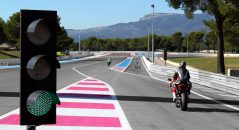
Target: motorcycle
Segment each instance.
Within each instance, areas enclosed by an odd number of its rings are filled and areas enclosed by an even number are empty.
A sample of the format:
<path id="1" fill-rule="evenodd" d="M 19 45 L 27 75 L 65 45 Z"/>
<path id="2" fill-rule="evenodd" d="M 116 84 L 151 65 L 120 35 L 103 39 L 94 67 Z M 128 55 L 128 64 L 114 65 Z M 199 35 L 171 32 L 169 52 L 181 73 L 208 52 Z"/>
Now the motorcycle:
<path id="1" fill-rule="evenodd" d="M 182 83 L 178 84 L 175 84 L 176 92 L 175 91 L 176 97 L 176 99 L 175 104 L 177 108 L 181 108 L 182 111 L 186 111 L 188 106 L 188 99 L 189 91 L 190 91 L 187 83 Z M 167 80 L 172 82 L 170 84 L 172 85 L 173 82 L 171 78 L 167 78 L 169 79 Z"/>
<path id="2" fill-rule="evenodd" d="M 107 62 L 107 65 L 110 66 L 111 62 Z"/>

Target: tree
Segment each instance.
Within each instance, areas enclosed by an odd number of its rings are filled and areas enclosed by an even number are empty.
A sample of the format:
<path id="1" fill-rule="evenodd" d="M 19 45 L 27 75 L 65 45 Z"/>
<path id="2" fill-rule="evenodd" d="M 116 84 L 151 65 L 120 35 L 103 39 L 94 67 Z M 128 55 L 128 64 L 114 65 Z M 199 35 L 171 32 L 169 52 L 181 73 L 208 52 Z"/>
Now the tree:
<path id="1" fill-rule="evenodd" d="M 87 47 L 89 51 L 91 51 L 94 50 L 92 51 L 96 50 L 96 48 L 97 38 L 93 36 L 92 36 L 88 38 Z"/>
<path id="2" fill-rule="evenodd" d="M 66 51 L 70 50 L 70 48 L 73 43 L 73 39 L 67 36 L 67 33 L 65 29 L 63 28 L 65 27 L 61 27 L 61 28 L 58 33 L 57 36 L 57 51 L 65 52 Z"/>
<path id="3" fill-rule="evenodd" d="M 202 12 L 206 12 L 209 14 L 214 16 L 215 17 L 217 32 L 217 44 L 218 48 L 217 59 L 217 72 L 220 73 L 225 74 L 224 54 L 224 41 L 223 24 L 225 20 L 231 13 L 236 11 L 239 10 L 239 1 L 237 0 L 166 0 L 169 4 L 172 7 L 176 9 L 180 9 L 179 8 L 183 9 L 187 17 L 192 18 L 192 14 L 197 10 L 201 10 Z"/>
<path id="4" fill-rule="evenodd" d="M 188 37 L 189 51 L 191 52 L 198 51 L 198 53 L 201 49 L 201 43 L 203 42 L 204 34 L 203 32 L 191 32 Z"/>
<path id="5" fill-rule="evenodd" d="M 216 49 L 216 44 L 217 40 L 216 35 L 212 30 L 211 32 L 207 33 L 205 39 L 205 44 L 207 48 L 207 50 L 213 49 L 214 50 L 214 54 Z"/>
<path id="6" fill-rule="evenodd" d="M 5 31 L 5 23 L 1 17 L 0 20 L 0 44 L 3 44 L 1 43 L 6 42 L 7 38 Z"/>
<path id="7" fill-rule="evenodd" d="M 172 47 L 173 44 L 172 43 L 171 37 L 165 36 L 161 36 L 161 40 L 160 44 L 164 47 L 162 48 L 167 48 L 168 51 L 174 51 L 176 49 L 173 45 Z"/>
<path id="8" fill-rule="evenodd" d="M 105 43 L 106 43 L 104 39 L 98 39 L 97 42 L 99 47 L 98 50 L 102 51 L 104 48 Z"/>
<path id="9" fill-rule="evenodd" d="M 183 40 L 182 33 L 180 32 L 175 32 L 171 37 L 172 42 L 175 46 L 176 47 L 176 51 L 181 52 L 182 50 L 182 46 Z"/>
<path id="10" fill-rule="evenodd" d="M 225 38 L 225 42 L 228 42 L 229 43 L 231 48 L 233 48 L 233 51 L 235 51 L 239 49 L 239 16 L 238 18 L 239 14 L 239 10 L 238 12 L 236 12 L 232 14 L 229 16 L 227 17 L 229 18 L 225 20 L 224 26 L 223 30 L 224 29 Z"/>
<path id="11" fill-rule="evenodd" d="M 239 16 L 238 18 L 239 11 L 238 13 L 234 13 L 229 15 L 227 19 L 226 19 L 224 23 L 223 30 L 224 34 L 225 50 L 232 51 L 232 52 L 237 50 L 238 48 L 239 50 Z M 210 37 L 214 39 L 211 40 L 215 41 L 213 40 L 217 37 L 216 33 L 217 28 L 216 30 L 216 24 L 215 20 L 208 20 L 204 21 L 204 24 L 210 28 L 211 30 L 210 34 L 211 33 L 213 33 L 213 35 L 211 34 L 211 36 Z M 209 46 L 214 46 L 215 42 L 212 42 L 212 45 Z M 213 36 L 214 36 L 214 38 L 212 37 Z M 232 48 L 234 49 L 229 49 Z"/>
<path id="12" fill-rule="evenodd" d="M 18 13 L 14 13 L 11 17 L 10 15 L 9 19 L 6 24 L 6 30 L 8 39 L 8 43 L 11 45 L 16 46 L 18 49 L 20 46 L 20 12 L 16 12 Z"/>
<path id="13" fill-rule="evenodd" d="M 69 50 L 72 51 L 78 51 L 79 49 L 79 42 L 74 42 L 74 43 L 70 45 Z M 82 47 L 81 46 L 81 48 L 82 48 Z"/>
<path id="14" fill-rule="evenodd" d="M 70 48 L 72 45 L 73 43 L 74 45 L 73 40 L 73 39 L 68 36 L 66 31 L 64 27 L 60 27 L 59 31 L 58 29 L 57 38 L 57 46 L 56 44 L 57 48 L 57 52 L 58 51 L 64 52 L 70 50 Z M 59 26 L 60 26 L 60 23 L 61 19 L 58 15 L 57 17 L 57 21 Z"/>
<path id="15" fill-rule="evenodd" d="M 210 28 L 211 31 L 206 34 L 205 43 L 205 44 L 207 48 L 208 50 L 209 48 L 214 50 L 214 54 L 215 52 L 215 51 L 217 47 L 216 48 L 217 40 L 217 29 L 215 20 L 205 20 L 203 21 L 205 25 L 209 28 Z"/>
<path id="16" fill-rule="evenodd" d="M 128 50 L 128 46 L 129 46 L 126 40 L 124 39 L 123 38 L 121 45 L 122 43 L 121 47 L 122 45 L 122 51 Z"/>

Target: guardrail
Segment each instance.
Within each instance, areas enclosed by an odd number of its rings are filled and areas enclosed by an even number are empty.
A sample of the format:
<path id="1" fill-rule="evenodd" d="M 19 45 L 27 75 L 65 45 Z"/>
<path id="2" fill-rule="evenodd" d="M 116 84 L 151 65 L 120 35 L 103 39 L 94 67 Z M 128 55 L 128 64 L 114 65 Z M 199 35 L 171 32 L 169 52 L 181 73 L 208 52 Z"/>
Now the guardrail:
<path id="1" fill-rule="evenodd" d="M 95 56 L 93 55 L 95 54 L 91 53 L 87 55 L 81 55 L 77 54 L 75 55 L 71 55 L 59 57 L 57 57 L 57 60 L 61 61 L 65 60 L 74 59 L 82 58 L 90 56 Z"/>
<path id="2" fill-rule="evenodd" d="M 230 93 L 235 95 L 239 95 L 239 78 L 235 77 L 227 76 L 210 72 L 199 70 L 192 70 L 188 69 L 190 70 L 191 82 L 202 85 L 212 88 L 222 91 Z M 170 67 L 158 65 L 153 64 L 149 65 L 148 60 L 144 57 L 143 59 L 145 63 L 149 70 L 149 71 L 157 73 L 165 76 L 170 77 L 174 74 L 177 69 L 177 67 Z M 167 80 L 166 78 L 165 80 Z"/>
<path id="3" fill-rule="evenodd" d="M 14 59 L 0 59 L 0 66 L 6 66 L 19 65 L 20 63 L 20 58 L 16 58 Z M 92 54 L 84 55 L 72 55 L 60 57 L 57 57 L 57 60 L 61 61 L 66 60 L 73 59 L 82 58 L 90 56 L 91 56 L 95 55 L 91 53 Z"/>

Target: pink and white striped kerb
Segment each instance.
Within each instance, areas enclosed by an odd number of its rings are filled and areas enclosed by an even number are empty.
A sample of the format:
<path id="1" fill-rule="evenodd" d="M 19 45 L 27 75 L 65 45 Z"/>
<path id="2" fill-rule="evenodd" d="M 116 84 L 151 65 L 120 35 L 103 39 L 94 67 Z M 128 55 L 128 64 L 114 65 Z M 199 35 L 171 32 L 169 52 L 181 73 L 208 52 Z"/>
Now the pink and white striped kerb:
<path id="1" fill-rule="evenodd" d="M 57 124 L 53 125 L 46 125 L 38 126 L 36 130 L 96 130 L 98 129 L 103 130 L 122 130 L 120 129 L 128 130 L 132 130 L 125 115 L 119 103 L 115 98 L 115 94 L 111 86 L 106 83 L 96 79 L 91 78 L 87 78 L 66 87 L 58 91 L 59 96 L 61 101 L 61 104 L 57 106 Z M 0 130 L 25 130 L 27 126 L 19 126 L 19 109 L 17 109 L 4 115 L 0 116 Z"/>

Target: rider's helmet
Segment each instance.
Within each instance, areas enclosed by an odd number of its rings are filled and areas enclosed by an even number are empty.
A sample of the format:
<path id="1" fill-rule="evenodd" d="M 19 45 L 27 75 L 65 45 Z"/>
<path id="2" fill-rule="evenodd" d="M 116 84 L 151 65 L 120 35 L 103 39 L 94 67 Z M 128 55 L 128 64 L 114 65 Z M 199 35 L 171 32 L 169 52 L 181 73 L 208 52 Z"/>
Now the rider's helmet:
<path id="1" fill-rule="evenodd" d="M 180 67 L 185 68 L 186 68 L 186 63 L 187 62 L 183 61 L 180 63 Z"/>
<path id="2" fill-rule="evenodd" d="M 108 62 L 111 62 L 112 59 L 110 58 L 112 57 L 108 57 Z"/>

